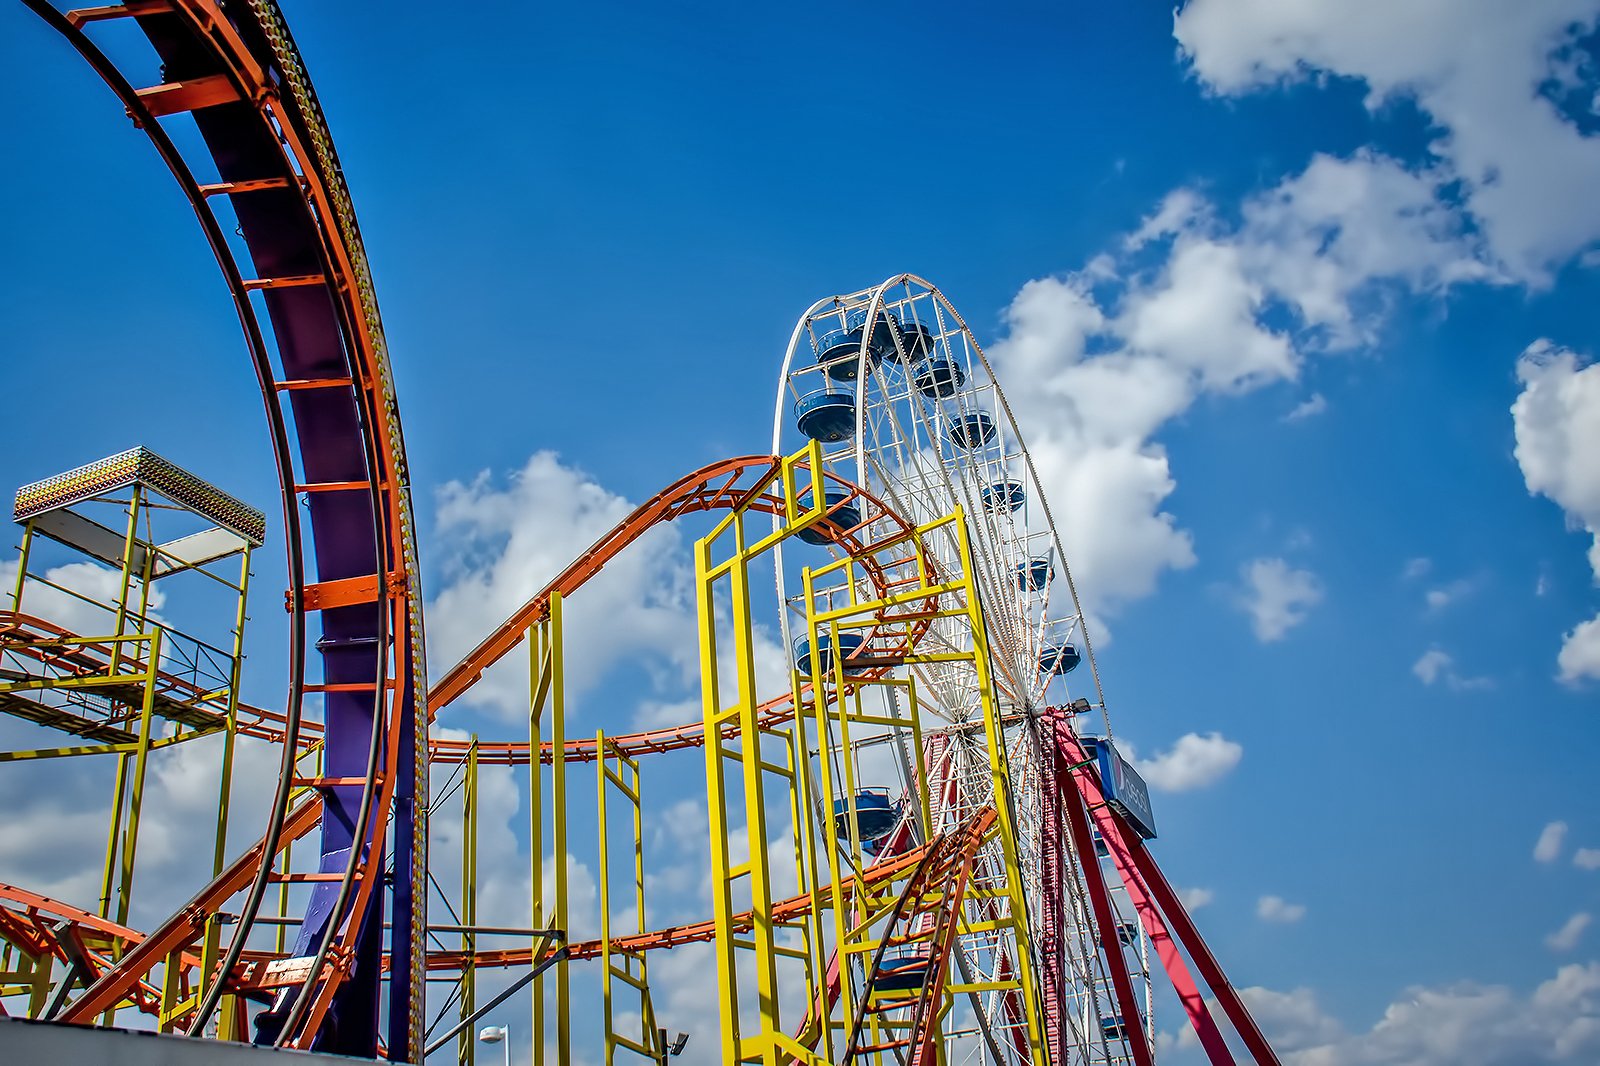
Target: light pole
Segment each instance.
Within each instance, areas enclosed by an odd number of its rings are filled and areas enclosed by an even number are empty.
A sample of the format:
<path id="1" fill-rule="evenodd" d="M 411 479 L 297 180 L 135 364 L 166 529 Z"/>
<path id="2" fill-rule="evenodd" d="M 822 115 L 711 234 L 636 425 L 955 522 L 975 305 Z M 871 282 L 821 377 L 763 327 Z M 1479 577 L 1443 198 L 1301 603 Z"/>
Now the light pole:
<path id="1" fill-rule="evenodd" d="M 504 1046 L 504 1066 L 510 1066 L 509 1026 L 489 1026 L 481 1029 L 478 1035 L 479 1041 L 487 1044 L 500 1043 Z"/>

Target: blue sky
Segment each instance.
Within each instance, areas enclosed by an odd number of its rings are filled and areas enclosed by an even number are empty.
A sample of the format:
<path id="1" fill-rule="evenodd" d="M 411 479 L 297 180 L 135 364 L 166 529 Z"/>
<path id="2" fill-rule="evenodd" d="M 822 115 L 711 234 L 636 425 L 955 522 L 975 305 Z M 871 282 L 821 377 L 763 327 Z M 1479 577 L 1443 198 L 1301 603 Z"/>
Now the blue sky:
<path id="1" fill-rule="evenodd" d="M 1595 4 L 1194 0 L 1186 6 L 1008 4 L 978 16 L 954 4 L 827 5 L 481 6 L 469 20 L 428 5 L 284 5 L 337 137 L 379 287 L 410 448 L 439 667 L 636 501 L 704 461 L 766 449 L 774 382 L 793 321 L 813 300 L 911 270 L 939 284 L 990 351 L 1044 475 L 1081 586 L 1106 631 L 1100 660 L 1112 715 L 1158 786 L 1159 856 L 1174 883 L 1210 894 L 1197 921 L 1282 1048 L 1306 1063 L 1600 1062 L 1600 896 L 1599 815 L 1593 797 L 1600 714 L 1600 380 L 1593 310 L 1600 295 L 1600 109 Z M 275 495 L 255 390 L 223 289 L 180 195 L 101 85 L 31 15 L 0 8 L 0 52 L 13 102 L 0 116 L 14 164 L 0 172 L 6 202 L 4 479 L 21 483 L 142 441 L 270 510 Z M 658 537 L 593 591 L 592 614 L 617 626 L 593 654 L 585 729 L 668 718 L 695 690 L 676 624 L 683 606 L 681 534 Z M 262 553 L 251 687 L 272 700 L 281 559 Z M 509 737 L 510 681 L 495 682 L 449 726 Z M 0 879 L 27 881 L 39 849 L 0 837 Z M 516 792 L 503 781 L 501 831 L 516 870 Z M 694 823 L 662 808 L 661 840 Z"/>

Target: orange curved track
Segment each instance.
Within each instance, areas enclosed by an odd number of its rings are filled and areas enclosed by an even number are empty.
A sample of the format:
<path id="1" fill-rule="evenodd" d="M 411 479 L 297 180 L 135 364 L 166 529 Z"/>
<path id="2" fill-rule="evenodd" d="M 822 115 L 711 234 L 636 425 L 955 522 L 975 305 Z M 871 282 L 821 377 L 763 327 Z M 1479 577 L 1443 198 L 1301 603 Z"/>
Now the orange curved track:
<path id="1" fill-rule="evenodd" d="M 351 848 L 319 955 L 348 960 L 355 952 L 376 962 L 381 924 L 364 921 L 370 909 L 386 909 L 407 974 L 391 984 L 389 1047 L 404 1059 L 422 1028 L 422 903 L 425 897 L 425 823 L 413 816 L 413 798 L 426 794 L 426 712 L 421 604 L 407 466 L 381 321 L 348 189 L 305 67 L 273 0 L 156 0 L 63 12 L 43 0 L 23 0 L 91 65 L 156 148 L 195 211 L 232 296 L 258 377 L 283 493 L 291 611 L 291 667 L 283 729 L 275 731 L 297 749 L 306 684 L 306 615 L 320 613 L 327 750 L 358 764 L 383 751 L 365 775 L 367 786 L 332 795 L 370 845 Z M 343 965 L 319 968 L 297 995 L 278 1042 L 310 1048 L 353 969 Z M 142 87 L 136 81 L 148 60 L 131 55 L 125 72 L 87 33 L 109 21 L 133 25 L 161 59 L 162 84 Z M 62 1019 L 87 1021 L 90 1000 L 120 999 L 146 976 L 148 963 L 137 948 L 62 1011 Z M 368 1055 L 377 1048 L 377 999 L 357 995 L 341 1032 L 326 1049 Z M 293 750 L 282 768 L 279 799 L 267 813 L 265 860 L 283 841 Z M 249 870 L 250 896 L 227 958 L 238 960 L 270 863 Z M 405 871 L 389 894 L 380 892 L 392 810 L 396 859 Z M 201 136 L 177 142 L 165 128 L 174 115 L 191 117 Z M 230 200 L 234 218 L 224 227 L 211 205 L 217 195 Z M 324 851 L 339 847 L 342 819 L 324 830 Z M 210 991 L 195 1014 L 202 1025 L 217 1001 Z M 302 539 L 298 497 L 307 496 L 308 537 Z"/>
<path id="2" fill-rule="evenodd" d="M 571 596 L 611 560 L 651 529 L 687 513 L 744 507 L 762 513 L 782 515 L 785 505 L 780 493 L 757 491 L 776 472 L 781 460 L 771 456 L 748 456 L 713 463 L 682 478 L 648 500 L 598 540 L 473 649 L 435 684 L 428 696 L 430 715 L 435 715 L 464 694 L 482 677 L 482 673 L 521 643 L 530 627 L 547 618 L 552 595 Z M 867 516 L 860 527 L 845 529 L 829 522 L 816 525 L 815 532 L 840 550 L 861 561 L 863 572 L 879 594 L 887 594 L 893 582 L 874 557 L 874 545 L 859 538 L 861 529 L 879 519 L 887 521 L 893 538 L 908 536 L 912 528 L 873 494 L 825 470 L 826 481 L 844 494 L 844 503 L 860 502 L 859 513 Z M 630 757 L 704 745 L 703 723 L 693 723 L 607 737 L 607 746 Z M 527 742 L 478 742 L 479 765 L 527 765 L 531 758 Z M 466 760 L 469 742 L 433 738 L 429 756 L 434 763 L 449 764 Z M 763 725 L 778 724 L 790 714 L 791 696 L 786 694 L 765 702 L 760 709 Z M 567 760 L 588 761 L 597 757 L 594 739 L 568 740 L 563 749 Z M 889 667 L 862 669 L 861 674 L 872 677 Z M 543 744 L 540 758 L 549 762 L 552 747 Z"/>

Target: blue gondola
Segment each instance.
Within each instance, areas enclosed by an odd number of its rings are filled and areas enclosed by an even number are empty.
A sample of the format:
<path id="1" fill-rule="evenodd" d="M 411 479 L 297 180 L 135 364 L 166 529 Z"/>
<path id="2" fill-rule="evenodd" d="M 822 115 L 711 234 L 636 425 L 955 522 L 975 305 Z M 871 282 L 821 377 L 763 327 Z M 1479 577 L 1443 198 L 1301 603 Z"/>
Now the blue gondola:
<path id="1" fill-rule="evenodd" d="M 913 382 L 919 391 L 929 397 L 945 398 L 954 394 L 965 382 L 965 374 L 961 367 L 948 357 L 940 354 L 918 362 L 913 368 Z"/>
<path id="2" fill-rule="evenodd" d="M 1039 660 L 1039 669 L 1046 674 L 1061 675 L 1069 673 L 1079 665 L 1081 658 L 1074 645 L 1067 643 L 1059 645 L 1047 645 L 1041 649 Z"/>
<path id="3" fill-rule="evenodd" d="M 921 989 L 928 980 L 932 966 L 931 954 L 920 952 L 882 958 L 872 980 L 872 989 L 879 992 L 909 992 Z"/>
<path id="4" fill-rule="evenodd" d="M 825 443 L 834 443 L 849 439 L 855 432 L 855 406 L 853 396 L 844 392 L 818 391 L 801 398 L 794 406 L 797 428 L 807 437 Z"/>
<path id="5" fill-rule="evenodd" d="M 895 336 L 900 330 L 898 319 L 894 314 L 881 311 L 874 322 L 870 342 L 872 348 L 878 357 L 895 357 Z M 850 329 L 858 331 L 856 335 L 859 344 L 860 332 L 866 325 L 866 309 L 858 309 L 847 314 L 847 324 Z"/>
<path id="6" fill-rule="evenodd" d="M 817 363 L 825 367 L 827 375 L 836 380 L 848 381 L 857 379 L 862 333 L 861 327 L 852 329 L 840 329 L 823 334 L 818 342 Z M 875 345 L 868 348 L 868 360 L 873 367 L 882 361 L 882 350 Z"/>
<path id="7" fill-rule="evenodd" d="M 1121 920 L 1117 926 L 1119 939 L 1123 945 L 1133 946 L 1138 942 L 1139 928 L 1137 923 L 1131 920 Z"/>
<path id="8" fill-rule="evenodd" d="M 855 798 L 856 818 L 859 837 L 864 844 L 880 841 L 892 831 L 898 819 L 898 811 L 887 790 L 874 788 L 857 791 Z M 836 831 L 841 841 L 848 841 L 850 834 L 849 811 L 849 801 L 843 797 L 834 801 L 833 808 Z"/>
<path id="9" fill-rule="evenodd" d="M 981 493 L 981 499 L 984 509 L 992 513 L 1015 512 L 1023 506 L 1026 498 L 1025 488 L 1021 482 L 1010 479 L 984 487 Z"/>
<path id="10" fill-rule="evenodd" d="M 1049 557 L 1033 559 L 1017 565 L 1018 583 L 1020 591 L 1039 591 L 1045 589 L 1054 576 L 1053 562 Z"/>
<path id="11" fill-rule="evenodd" d="M 1101 1021 L 1101 1029 L 1103 1037 L 1107 1040 L 1120 1040 L 1128 1035 L 1128 1029 L 1124 1024 L 1121 1015 L 1114 1015 Z"/>
<path id="12" fill-rule="evenodd" d="M 933 336 L 927 325 L 917 322 L 908 322 L 900 327 L 901 349 L 904 353 L 904 360 L 909 366 L 931 355 L 935 349 Z"/>
<path id="13" fill-rule="evenodd" d="M 811 644 L 809 638 L 802 638 L 794 644 L 794 663 L 801 676 L 812 677 Z M 846 658 L 860 648 L 866 639 L 861 634 L 845 632 L 838 635 L 838 649 Z M 826 671 L 831 670 L 833 665 L 833 644 L 828 636 L 824 635 L 821 640 L 818 657 L 821 668 Z"/>
<path id="14" fill-rule="evenodd" d="M 800 531 L 795 535 L 803 542 L 814 545 L 826 545 L 833 539 L 820 526 L 827 524 L 837 533 L 853 528 L 861 523 L 861 514 L 857 503 L 852 500 L 849 491 L 829 489 L 825 491 L 824 497 L 827 514 L 822 522 Z M 812 503 L 811 493 L 808 489 L 799 496 L 798 505 L 802 512 L 810 510 Z"/>
<path id="15" fill-rule="evenodd" d="M 965 415 L 952 421 L 949 425 L 947 433 L 951 441 L 965 450 L 974 450 L 990 443 L 995 439 L 997 432 L 992 418 L 988 413 L 980 412 Z"/>

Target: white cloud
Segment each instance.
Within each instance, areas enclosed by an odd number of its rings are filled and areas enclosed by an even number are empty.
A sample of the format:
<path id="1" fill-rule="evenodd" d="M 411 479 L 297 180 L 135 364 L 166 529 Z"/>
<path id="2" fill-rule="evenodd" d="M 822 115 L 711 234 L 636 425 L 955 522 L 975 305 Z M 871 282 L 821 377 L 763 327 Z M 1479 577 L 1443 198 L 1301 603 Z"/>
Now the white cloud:
<path id="1" fill-rule="evenodd" d="M 1554 861 L 1560 854 L 1569 828 L 1565 821 L 1552 821 L 1543 828 L 1537 840 L 1532 856 L 1537 862 L 1546 863 Z"/>
<path id="2" fill-rule="evenodd" d="M 1430 611 L 1441 611 L 1452 604 L 1457 603 L 1469 596 L 1476 590 L 1476 583 L 1467 579 L 1459 579 L 1440 586 L 1427 590 L 1424 596 L 1424 602 Z"/>
<path id="3" fill-rule="evenodd" d="M 1402 577 L 1407 580 L 1414 580 L 1428 574 L 1432 568 L 1432 560 L 1426 557 L 1416 557 L 1407 561 L 1402 571 Z"/>
<path id="4" fill-rule="evenodd" d="M 1242 746 L 1216 732 L 1203 735 L 1191 732 L 1183 736 L 1168 750 L 1157 755 L 1153 759 L 1136 761 L 1137 769 L 1151 787 L 1168 792 L 1183 792 L 1205 787 L 1219 780 L 1234 768 L 1242 758 Z"/>
<path id="5" fill-rule="evenodd" d="M 1062 522 L 1064 539 L 1094 614 L 1150 594 L 1162 572 L 1195 564 L 1192 538 L 1162 506 L 1176 486 L 1168 456 L 1154 436 L 1204 395 L 1234 395 L 1297 379 L 1305 354 L 1348 346 L 1376 337 L 1393 290 L 1441 293 L 1460 282 L 1492 277 L 1459 219 L 1433 205 L 1438 178 L 1410 172 L 1394 160 L 1363 153 L 1347 161 L 1318 156 L 1306 169 L 1245 202 L 1238 224 L 1223 222 L 1202 195 L 1190 187 L 1175 190 L 1122 242 L 1118 256 L 1100 255 L 1079 272 L 1032 280 L 1021 288 L 1004 315 L 1005 333 L 988 352 L 1002 381 L 1027 383 L 1010 397 L 1050 497 L 1075 501 Z M 1311 416 L 1327 406 L 1317 393 L 1290 413 L 1293 420 Z"/>
<path id="6" fill-rule="evenodd" d="M 1411 171 L 1394 159 L 1363 151 L 1346 160 L 1318 154 L 1302 173 L 1251 199 L 1244 206 L 1245 225 L 1240 239 L 1251 273 L 1299 313 L 1307 326 L 1320 330 L 1322 342 L 1333 349 L 1373 342 L 1383 306 L 1383 289 L 1399 286 L 1417 293 L 1439 294 L 1462 282 L 1494 279 L 1456 212 L 1437 201 L 1442 178 L 1434 173 Z"/>
<path id="7" fill-rule="evenodd" d="M 1157 210 L 1142 221 L 1140 227 L 1124 240 L 1124 249 L 1135 251 L 1154 241 L 1165 239 L 1192 227 L 1198 219 L 1210 217 L 1210 205 L 1196 191 L 1181 187 L 1166 196 Z"/>
<path id="8" fill-rule="evenodd" d="M 121 590 L 121 572 L 94 562 L 78 561 L 46 568 L 42 576 L 48 581 L 78 595 L 72 595 L 31 578 L 23 590 L 22 613 L 45 619 L 81 636 L 101 635 L 114 629 L 114 608 Z M 6 609 L 11 609 L 19 560 L 0 561 L 0 588 Z M 165 604 L 165 594 L 160 585 L 151 583 L 147 612 L 154 621 L 162 621 L 160 610 Z M 136 581 L 130 590 L 130 603 L 137 604 L 140 589 Z M 30 566 L 30 574 L 39 574 L 36 559 Z M 91 605 L 79 596 L 95 601 Z"/>
<path id="9" fill-rule="evenodd" d="M 501 486 L 486 471 L 469 483 L 450 481 L 438 491 L 439 557 L 456 560 L 429 607 L 429 648 L 436 669 L 449 666 L 633 509 L 630 503 L 548 452 L 537 452 Z M 677 532 L 669 527 L 654 529 L 614 559 L 567 602 L 564 617 L 569 694 L 576 696 L 595 683 L 608 667 L 626 659 L 656 659 L 689 670 L 694 659 L 693 611 Z M 526 656 L 514 654 L 487 674 L 463 700 L 512 718 L 526 713 Z"/>
<path id="10" fill-rule="evenodd" d="M 1327 408 L 1327 401 L 1319 391 L 1296 406 L 1283 416 L 1283 421 L 1292 423 L 1310 418 L 1325 412 Z"/>
<path id="11" fill-rule="evenodd" d="M 1424 684 L 1430 686 L 1442 680 L 1451 691 L 1471 691 L 1492 688 L 1494 684 L 1492 678 L 1464 676 L 1458 672 L 1452 655 L 1436 647 L 1428 650 L 1413 664 L 1412 671 Z"/>
<path id="12" fill-rule="evenodd" d="M 1215 900 L 1215 892 L 1211 889 L 1200 887 L 1177 889 L 1180 901 L 1187 911 L 1192 912 L 1209 905 Z"/>
<path id="13" fill-rule="evenodd" d="M 1600 963 L 1564 966 L 1525 997 L 1504 986 L 1462 982 L 1445 986 L 1408 988 L 1388 1008 L 1368 1032 L 1352 1033 L 1321 1009 L 1313 992 L 1304 988 L 1285 994 L 1262 988 L 1243 988 L 1240 993 L 1286 1066 L 1526 1066 L 1530 1063 L 1592 1063 L 1600 1053 Z"/>
<path id="14" fill-rule="evenodd" d="M 1291 903 L 1276 895 L 1269 894 L 1261 896 L 1257 904 L 1257 916 L 1264 921 L 1277 924 L 1291 924 L 1299 921 L 1305 916 L 1307 908 L 1304 904 Z"/>
<path id="15" fill-rule="evenodd" d="M 1310 570 L 1294 569 L 1283 558 L 1258 558 L 1241 567 L 1242 588 L 1236 596 L 1236 604 L 1251 616 L 1253 630 L 1258 640 L 1268 643 L 1282 639 L 1290 629 L 1305 621 L 1310 609 L 1321 601 L 1324 595 L 1321 583 Z"/>
<path id="16" fill-rule="evenodd" d="M 1600 201 L 1589 194 L 1588 176 L 1600 171 L 1600 140 L 1586 136 L 1538 90 L 1559 70 L 1552 54 L 1593 27 L 1597 15 L 1590 0 L 1552 0 L 1537 4 L 1508 4 L 1493 0 L 1365 0 L 1355 5 L 1328 0 L 1281 3 L 1274 0 L 1191 0 L 1175 19 L 1175 34 L 1196 75 L 1213 91 L 1232 94 L 1328 74 L 1364 80 L 1369 90 L 1368 107 L 1375 110 L 1396 99 L 1412 99 L 1442 131 L 1429 147 L 1440 160 L 1432 199 L 1447 205 L 1459 196 L 1498 260 L 1519 277 L 1542 282 L 1554 266 L 1582 252 L 1600 233 Z"/>
<path id="17" fill-rule="evenodd" d="M 1528 347 L 1517 361 L 1517 374 L 1524 387 L 1512 408 L 1516 440 L 1515 454 L 1530 493 L 1545 495 L 1563 508 L 1571 525 L 1583 528 L 1590 537 L 1589 563 L 1600 579 L 1600 451 L 1600 366 L 1584 365 L 1573 352 L 1540 339 Z M 1600 679 L 1600 618 L 1599 614 L 1568 632 L 1557 658 L 1560 680 L 1570 685 L 1585 679 Z"/>
<path id="18" fill-rule="evenodd" d="M 1545 943 L 1551 950 L 1561 952 L 1570 951 L 1575 947 L 1592 920 L 1592 916 L 1586 912 L 1578 912 L 1573 915 L 1556 931 L 1545 938 Z"/>
<path id="19" fill-rule="evenodd" d="M 1574 684 L 1583 679 L 1600 679 L 1600 614 L 1596 617 L 1582 623 L 1564 635 L 1563 644 L 1557 656 L 1558 675 L 1564 683 Z"/>
<path id="20" fill-rule="evenodd" d="M 1573 855 L 1573 865 L 1581 869 L 1588 870 L 1600 869 L 1600 848 L 1587 848 L 1579 847 Z"/>
<path id="21" fill-rule="evenodd" d="M 1163 272 L 1155 284 L 1132 293 L 1116 328 L 1134 350 L 1156 353 L 1197 377 L 1200 387 L 1209 391 L 1242 392 L 1270 381 L 1292 379 L 1297 373 L 1296 355 L 1286 336 L 1263 327 L 1257 317 L 1266 296 L 1263 285 L 1247 275 L 1243 255 L 1237 246 L 1207 238 L 1193 237 L 1178 241 Z"/>
<path id="22" fill-rule="evenodd" d="M 1412 671 L 1425 685 L 1432 685 L 1450 666 L 1453 661 L 1451 655 L 1435 647 L 1427 651 L 1413 664 Z"/>
<path id="23" fill-rule="evenodd" d="M 1274 1049 L 1291 1062 L 1296 1051 L 1337 1041 L 1344 1033 L 1337 1021 L 1322 1011 L 1312 990 L 1302 987 L 1286 993 L 1259 987 L 1249 987 L 1238 991 L 1253 1017 L 1270 1040 Z M 1212 1003 L 1213 1016 L 1220 1013 Z"/>

